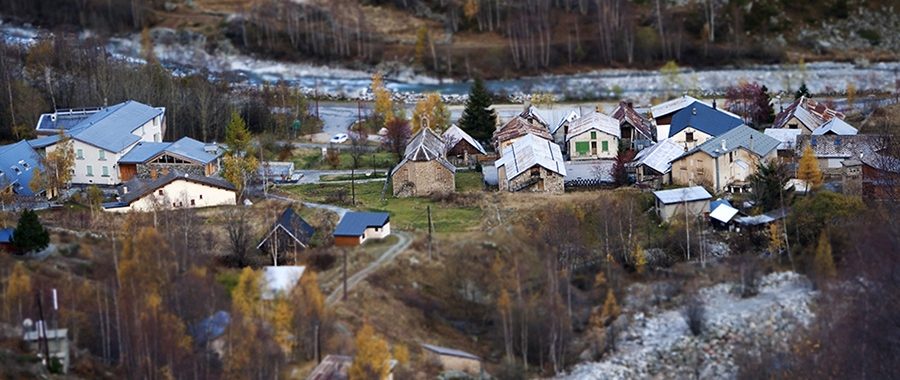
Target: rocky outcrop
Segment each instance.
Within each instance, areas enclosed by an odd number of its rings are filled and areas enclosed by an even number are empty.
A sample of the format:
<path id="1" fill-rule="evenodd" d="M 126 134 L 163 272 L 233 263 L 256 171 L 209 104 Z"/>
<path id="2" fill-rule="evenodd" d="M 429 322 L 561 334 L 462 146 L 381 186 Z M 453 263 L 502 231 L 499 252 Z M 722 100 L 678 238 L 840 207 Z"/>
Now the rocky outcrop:
<path id="1" fill-rule="evenodd" d="M 788 346 L 791 337 L 799 330 L 808 326 L 814 318 L 810 306 L 815 294 L 809 282 L 804 276 L 791 272 L 781 272 L 767 275 L 760 280 L 759 293 L 755 297 L 741 298 L 736 284 L 722 284 L 702 289 L 696 295 L 705 304 L 706 316 L 703 331 L 695 337 L 690 331 L 680 308 L 663 310 L 651 315 L 637 313 L 632 316 L 628 327 L 619 335 L 617 349 L 602 361 L 577 365 L 569 374 L 559 377 L 561 379 L 603 379 L 692 378 L 727 379 L 736 377 L 739 369 L 735 359 L 738 354 L 756 354 L 761 350 Z"/>

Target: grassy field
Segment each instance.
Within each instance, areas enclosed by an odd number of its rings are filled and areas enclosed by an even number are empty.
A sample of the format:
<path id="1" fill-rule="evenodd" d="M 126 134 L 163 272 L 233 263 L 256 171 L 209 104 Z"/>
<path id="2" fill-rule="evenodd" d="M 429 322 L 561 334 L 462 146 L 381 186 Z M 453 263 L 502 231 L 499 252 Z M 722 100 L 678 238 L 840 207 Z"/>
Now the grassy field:
<path id="1" fill-rule="evenodd" d="M 310 149 L 296 149 L 292 159 L 298 169 L 315 170 L 327 170 L 331 169 L 340 170 L 347 170 L 351 169 L 352 163 L 352 158 L 349 152 L 345 150 L 339 154 L 340 160 L 339 164 L 333 167 L 326 162 L 323 158 L 320 150 Z M 374 168 L 386 170 L 396 163 L 395 158 L 390 152 L 373 152 L 367 153 L 361 157 L 361 161 L 359 165 L 359 170 L 365 170 Z"/>
<path id="2" fill-rule="evenodd" d="M 481 191 L 484 189 L 482 173 L 473 171 L 457 171 L 455 178 L 456 190 L 459 192 Z"/>
<path id="3" fill-rule="evenodd" d="M 386 199 L 382 202 L 381 195 L 384 182 L 371 182 L 356 185 L 357 203 L 353 208 L 370 211 L 385 211 L 391 214 L 392 227 L 398 229 L 427 231 L 427 206 L 431 206 L 434 226 L 437 233 L 468 231 L 479 227 L 483 210 L 475 205 L 465 206 L 416 197 L 406 198 L 393 198 L 388 187 L 386 194 Z M 304 201 L 348 205 L 350 201 L 350 184 L 313 184 L 293 186 L 283 188 Z M 473 180 L 469 179 L 462 181 L 458 180 L 458 188 L 460 183 L 464 183 L 466 187 L 471 188 Z"/>

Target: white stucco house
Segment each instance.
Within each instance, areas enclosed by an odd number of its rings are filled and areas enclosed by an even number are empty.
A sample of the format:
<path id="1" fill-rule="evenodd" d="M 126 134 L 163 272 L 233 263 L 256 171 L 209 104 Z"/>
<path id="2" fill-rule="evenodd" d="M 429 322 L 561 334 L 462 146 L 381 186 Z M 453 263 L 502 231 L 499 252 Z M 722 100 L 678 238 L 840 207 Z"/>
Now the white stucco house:
<path id="1" fill-rule="evenodd" d="M 237 198 L 236 189 L 229 183 L 221 179 L 202 176 L 194 176 L 173 173 L 150 181 L 135 179 L 122 186 L 118 201 L 104 204 L 104 210 L 112 212 L 128 212 L 132 211 L 143 212 L 158 210 L 185 208 L 195 208 L 228 205 L 235 205 Z"/>
<path id="2" fill-rule="evenodd" d="M 71 183 L 76 184 L 116 185 L 122 182 L 117 162 L 140 142 L 160 143 L 165 132 L 165 108 L 148 106 L 139 102 L 129 100 L 112 106 L 97 108 L 59 110 L 41 115 L 35 131 L 40 137 L 29 142 L 35 149 L 50 152 L 56 149 L 60 132 L 71 137 L 75 158 L 74 172 Z"/>

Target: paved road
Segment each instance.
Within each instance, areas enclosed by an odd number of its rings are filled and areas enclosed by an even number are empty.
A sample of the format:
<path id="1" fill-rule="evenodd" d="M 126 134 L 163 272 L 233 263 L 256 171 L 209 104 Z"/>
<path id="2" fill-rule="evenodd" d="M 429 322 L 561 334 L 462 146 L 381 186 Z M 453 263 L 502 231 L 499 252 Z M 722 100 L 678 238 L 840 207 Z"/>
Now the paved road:
<path id="1" fill-rule="evenodd" d="M 347 281 L 348 293 L 357 285 L 364 280 L 370 275 L 386 264 L 394 260 L 397 256 L 408 248 L 411 243 L 410 237 L 404 232 L 395 231 L 392 233 L 399 238 L 397 243 L 389 248 L 384 254 L 366 267 L 349 277 Z M 326 304 L 332 305 L 339 301 L 343 294 L 343 286 L 341 283 L 326 299 Z"/>

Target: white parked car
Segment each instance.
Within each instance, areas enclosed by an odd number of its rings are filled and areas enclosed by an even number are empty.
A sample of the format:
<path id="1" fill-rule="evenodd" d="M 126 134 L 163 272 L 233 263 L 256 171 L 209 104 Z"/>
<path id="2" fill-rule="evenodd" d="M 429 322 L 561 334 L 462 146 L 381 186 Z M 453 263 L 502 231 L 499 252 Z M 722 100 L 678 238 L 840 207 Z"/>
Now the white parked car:
<path id="1" fill-rule="evenodd" d="M 342 133 L 338 133 L 333 136 L 330 140 L 331 143 L 336 143 L 338 144 L 346 142 L 349 138 L 348 134 Z"/>

